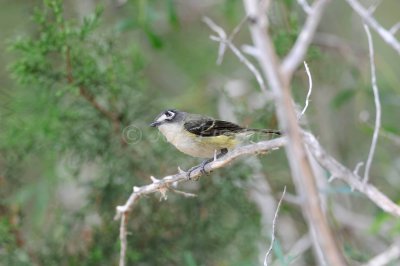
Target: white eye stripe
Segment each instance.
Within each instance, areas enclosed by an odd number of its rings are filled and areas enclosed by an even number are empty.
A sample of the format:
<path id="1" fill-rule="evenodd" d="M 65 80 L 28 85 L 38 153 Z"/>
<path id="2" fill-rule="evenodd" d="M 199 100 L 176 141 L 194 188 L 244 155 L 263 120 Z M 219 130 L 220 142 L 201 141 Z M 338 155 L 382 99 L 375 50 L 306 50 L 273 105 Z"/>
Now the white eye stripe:
<path id="1" fill-rule="evenodd" d="M 175 117 L 176 113 L 171 111 L 167 111 L 161 115 L 161 116 L 155 121 L 160 122 L 167 120 L 171 120 Z"/>
<path id="2" fill-rule="evenodd" d="M 160 122 L 168 119 L 168 117 L 164 114 L 160 116 L 157 120 L 157 122 Z"/>

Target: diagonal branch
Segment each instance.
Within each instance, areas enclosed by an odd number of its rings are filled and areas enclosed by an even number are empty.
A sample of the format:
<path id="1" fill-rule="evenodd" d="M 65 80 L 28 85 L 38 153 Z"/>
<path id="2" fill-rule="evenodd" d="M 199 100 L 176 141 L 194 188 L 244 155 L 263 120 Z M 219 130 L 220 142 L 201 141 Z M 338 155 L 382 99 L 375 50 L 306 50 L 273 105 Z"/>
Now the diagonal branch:
<path id="1" fill-rule="evenodd" d="M 115 219 L 121 219 L 120 228 L 120 240 L 121 244 L 120 253 L 120 260 L 119 265 L 122 266 L 126 265 L 127 235 L 127 223 L 129 214 L 137 200 L 143 196 L 149 194 L 160 192 L 163 198 L 166 199 L 166 193 L 169 189 L 176 193 L 176 190 L 170 187 L 174 184 L 181 182 L 188 181 L 186 172 L 180 170 L 178 174 L 167 176 L 161 179 L 157 179 L 151 176 L 152 183 L 141 187 L 133 187 L 133 192 L 124 205 L 117 206 Z M 285 137 L 275 139 L 256 143 L 240 147 L 231 151 L 223 157 L 210 163 L 205 166 L 205 170 L 209 172 L 216 169 L 221 168 L 227 165 L 240 157 L 247 155 L 261 154 L 276 150 L 285 145 L 286 141 Z M 194 179 L 202 175 L 200 168 L 198 168 L 191 172 L 190 176 Z M 188 193 L 183 193 L 187 196 L 193 196 Z"/>
<path id="2" fill-rule="evenodd" d="M 311 152 L 320 165 L 326 169 L 334 176 L 344 181 L 348 184 L 353 188 L 357 190 L 369 198 L 373 202 L 381 209 L 386 212 L 396 217 L 400 217 L 400 206 L 395 203 L 391 200 L 384 194 L 374 186 L 370 184 L 364 184 L 359 176 L 354 172 L 350 170 L 344 166 L 328 154 L 322 147 L 315 137 L 315 136 L 307 132 L 303 132 L 303 136 L 306 143 Z"/>
<path id="3" fill-rule="evenodd" d="M 361 266 L 380 266 L 389 265 L 390 262 L 393 262 L 400 257 L 400 247 L 399 243 L 395 243 L 388 248 L 388 249 L 374 257 L 371 260 Z"/>
<path id="4" fill-rule="evenodd" d="M 329 0 L 316 0 L 310 10 L 306 21 L 294 45 L 291 50 L 282 63 L 282 74 L 288 77 L 291 77 L 298 66 L 300 65 L 304 58 L 309 46 L 310 45 L 320 21 L 323 13 L 327 4 L 328 4 Z"/>
<path id="5" fill-rule="evenodd" d="M 286 143 L 286 137 L 281 137 L 272 140 L 259 142 L 244 146 L 238 147 L 219 159 L 209 163 L 205 166 L 205 170 L 209 172 L 223 167 L 242 156 L 249 155 L 266 153 L 266 152 L 278 149 Z M 137 198 L 149 194 L 160 191 L 160 189 L 167 188 L 173 184 L 179 182 L 187 181 L 187 173 L 181 170 L 178 174 L 167 176 L 161 179 L 154 179 L 152 184 L 140 187 L 135 187 L 130 199 L 123 205 L 117 207 L 117 213 L 115 219 L 119 219 L 123 213 L 130 212 Z M 202 176 L 200 168 L 192 171 L 190 175 L 192 179 Z"/>
<path id="6" fill-rule="evenodd" d="M 375 187 L 370 184 L 363 185 L 360 177 L 342 165 L 333 158 L 324 150 L 316 139 L 315 136 L 308 132 L 303 132 L 304 139 L 310 151 L 320 164 L 334 175 L 367 196 L 378 207 L 396 217 L 400 217 L 400 206 L 397 205 Z M 126 262 L 125 260 L 127 248 L 127 230 L 128 218 L 131 211 L 135 204 L 142 196 L 159 192 L 165 200 L 167 190 L 169 190 L 176 193 L 176 189 L 172 188 L 173 184 L 187 181 L 187 173 L 180 169 L 178 174 L 167 176 L 161 179 L 151 177 L 152 183 L 141 187 L 133 187 L 133 191 L 124 205 L 117 206 L 115 219 L 121 219 L 120 228 L 120 240 L 121 244 L 120 255 L 120 266 L 124 266 Z M 211 171 L 219 168 L 223 168 L 239 158 L 248 155 L 261 154 L 276 150 L 287 144 L 287 137 L 282 137 L 276 139 L 255 143 L 237 148 L 231 151 L 223 157 L 206 165 L 206 171 Z M 192 178 L 200 177 L 202 174 L 199 168 L 190 173 Z M 191 193 L 182 193 L 186 196 L 193 196 Z"/>
<path id="7" fill-rule="evenodd" d="M 237 57 L 252 73 L 255 77 L 262 91 L 266 93 L 268 92 L 267 87 L 266 89 L 265 83 L 259 71 L 243 54 L 232 42 L 233 38 L 239 30 L 245 21 L 247 21 L 247 15 L 238 25 L 233 31 L 228 38 L 223 28 L 219 26 L 213 21 L 210 18 L 206 17 L 203 18 L 203 22 L 207 24 L 208 27 L 218 34 L 218 36 L 210 36 L 211 39 L 220 43 L 218 55 L 217 64 L 221 64 L 223 59 L 223 58 L 227 45 Z"/>
<path id="8" fill-rule="evenodd" d="M 366 8 L 365 8 L 356 0 L 346 0 L 347 2 L 351 7 L 364 21 L 364 22 L 380 35 L 381 38 L 390 46 L 400 55 L 400 43 L 394 36 L 390 30 L 389 31 L 385 29 L 382 25 L 380 25 L 377 21 Z"/>

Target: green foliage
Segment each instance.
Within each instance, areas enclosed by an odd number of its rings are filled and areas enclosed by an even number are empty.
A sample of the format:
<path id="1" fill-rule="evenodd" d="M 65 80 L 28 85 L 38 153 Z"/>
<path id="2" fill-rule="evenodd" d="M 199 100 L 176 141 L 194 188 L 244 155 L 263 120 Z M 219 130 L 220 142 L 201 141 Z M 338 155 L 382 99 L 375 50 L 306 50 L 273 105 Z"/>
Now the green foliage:
<path id="1" fill-rule="evenodd" d="M 336 98 L 333 98 L 331 103 L 332 107 L 336 108 L 340 108 L 343 105 L 348 102 L 355 96 L 356 92 L 354 89 L 346 89 L 341 91 L 334 97 Z"/>
<path id="2" fill-rule="evenodd" d="M 116 265 L 119 255 L 118 222 L 113 221 L 116 206 L 125 202 L 133 187 L 150 183 L 149 174 L 158 177 L 177 172 L 177 166 L 185 169 L 199 162 L 175 150 L 148 124 L 161 109 L 175 108 L 217 116 L 217 107 L 224 96 L 242 125 L 277 128 L 272 102 L 254 110 L 252 100 L 261 97 L 257 82 L 245 66 L 228 49 L 221 67 L 215 65 L 218 45 L 207 38 L 211 32 L 201 21 L 203 14 L 211 17 L 229 33 L 244 18 L 243 1 L 226 0 L 222 3 L 207 5 L 197 2 L 143 0 L 126 2 L 122 7 L 113 6 L 116 1 L 104 1 L 104 8 L 93 8 L 92 14 L 84 16 L 79 8 L 82 1 L 44 0 L 39 6 L 30 1 L 12 3 L 15 10 L 30 10 L 36 5 L 30 25 L 19 24 L 14 27 L 19 36 L 9 43 L 9 72 L 14 81 L 0 87 L 0 116 L 2 124 L 0 131 L 0 265 Z M 260 213 L 247 194 L 248 178 L 254 173 L 247 162 L 238 162 L 197 182 L 185 183 L 183 190 L 196 193 L 199 197 L 187 199 L 169 192 L 167 201 L 160 202 L 157 194 L 141 199 L 129 215 L 127 265 L 256 265 L 259 251 L 258 242 L 268 243 L 269 236 L 260 235 Z M 316 132 L 327 149 L 335 154 L 335 158 L 351 167 L 361 160 L 370 143 L 372 119 L 366 124 L 354 119 L 364 109 L 373 114 L 373 100 L 368 75 L 361 81 L 361 63 L 365 63 L 365 54 L 354 55 L 364 59 L 349 66 L 339 53 L 351 53 L 348 49 L 332 52 L 329 47 L 311 46 L 306 58 L 313 76 L 314 89 L 307 115 L 307 125 Z M 298 37 L 305 15 L 295 0 L 274 1 L 270 15 L 270 33 L 280 58 L 285 55 Z M 346 185 L 336 183 L 321 191 L 328 201 L 341 197 L 340 203 L 375 218 L 367 236 L 390 240 L 398 236 L 399 226 L 386 214 L 372 209 L 373 205 Z M 386 61 L 388 66 L 378 78 L 389 72 L 389 77 L 379 81 L 384 118 L 382 131 L 398 136 L 398 99 L 393 96 L 398 85 L 396 66 L 379 57 L 377 52 L 377 62 Z M 268 181 L 275 196 L 285 184 L 292 190 L 289 168 L 283 151 L 274 151 L 273 156 L 259 156 L 261 171 L 268 174 Z M 399 150 L 380 136 L 371 176 L 393 176 L 389 184 L 397 184 L 398 169 L 388 174 Z M 350 229 L 332 227 L 340 236 L 348 258 L 364 262 L 371 256 L 357 239 L 364 239 Z M 314 265 L 312 250 L 297 256 L 285 254 L 291 245 L 278 233 L 271 257 L 282 265 L 293 264 L 301 256 L 305 264 Z M 303 69 L 298 68 L 292 86 L 295 102 L 302 106 L 309 85 Z M 280 213 L 292 218 L 299 235 L 308 233 L 298 206 L 285 204 Z M 239 80 L 250 87 L 244 96 L 233 97 L 224 89 L 229 80 Z M 398 194 L 395 186 L 387 185 L 385 178 L 373 178 L 373 182 L 395 200 Z M 237 47 L 250 43 L 248 28 L 245 23 L 233 40 Z M 324 33 L 342 22 L 334 21 L 323 26 Z M 264 140 L 266 136 L 254 134 L 250 141 Z M 345 35 L 348 29 L 341 26 L 338 32 Z"/>
<path id="3" fill-rule="evenodd" d="M 33 20 L 35 24 L 34 32 L 28 36 L 18 38 L 11 43 L 9 50 L 17 57 L 9 67 L 10 73 L 18 85 L 10 92 L 8 106 L 9 115 L 3 118 L 4 127 L 0 135 L 0 146 L 5 162 L 6 189 L 0 191 L 4 198 L 3 204 L 15 204 L 22 210 L 21 222 L 33 230 L 24 233 L 24 238 L 29 239 L 23 246 L 17 248 L 8 224 L 1 225 L 7 243 L 5 248 L 7 265 L 30 265 L 30 254 L 34 254 L 35 263 L 43 265 L 113 265 L 119 258 L 118 223 L 113 222 L 115 206 L 125 201 L 133 186 L 148 183 L 147 176 L 151 174 L 164 174 L 176 171 L 176 158 L 170 158 L 171 148 L 154 132 L 146 127 L 154 115 L 160 90 L 149 88 L 143 74 L 147 59 L 140 42 L 130 36 L 128 27 L 117 33 L 111 33 L 102 28 L 102 8 L 97 8 L 94 13 L 80 20 L 67 18 L 63 0 L 45 2 L 34 13 Z M 152 197 L 142 200 L 134 213 L 130 226 L 129 247 L 127 259 L 130 264 L 141 263 L 148 265 L 172 264 L 176 265 L 231 264 L 238 261 L 242 265 L 254 265 L 259 227 L 259 216 L 254 206 L 248 202 L 243 190 L 232 185 L 234 178 L 245 178 L 247 171 L 232 171 L 230 180 L 221 180 L 218 184 L 208 180 L 203 182 L 199 198 L 182 201 L 180 196 L 171 195 L 168 201 L 160 203 L 157 198 Z M 162 42 L 152 25 L 157 12 L 153 2 L 139 1 L 140 9 L 133 19 L 141 33 L 147 35 L 154 48 L 161 47 Z M 68 198 L 80 198 L 81 191 L 85 196 L 71 206 L 59 198 L 69 183 L 80 192 L 72 191 Z M 174 1 L 167 1 L 168 20 L 174 28 L 178 28 L 179 22 Z M 232 248 L 241 249 L 240 253 L 232 254 Z M 89 222 L 92 216 L 97 217 L 95 222 Z M 177 158 L 186 158 L 179 154 Z"/>
<path id="4" fill-rule="evenodd" d="M 13 265 L 20 266 L 31 265 L 29 256 L 24 250 L 20 248 L 17 242 L 18 234 L 19 234 L 18 229 L 14 226 L 3 216 L 0 220 L 0 265 Z"/>

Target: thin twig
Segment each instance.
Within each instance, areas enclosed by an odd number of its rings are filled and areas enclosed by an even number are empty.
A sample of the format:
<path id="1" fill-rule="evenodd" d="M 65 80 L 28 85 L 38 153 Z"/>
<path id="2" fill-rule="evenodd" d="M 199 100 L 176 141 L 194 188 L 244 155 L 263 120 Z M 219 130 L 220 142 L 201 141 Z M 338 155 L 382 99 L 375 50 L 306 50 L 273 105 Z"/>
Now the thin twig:
<path id="1" fill-rule="evenodd" d="M 291 50 L 282 63 L 282 71 L 286 77 L 292 77 L 293 73 L 299 65 L 303 59 L 315 33 L 318 26 L 323 13 L 327 4 L 330 0 L 316 0 L 312 6 L 306 21 L 296 41 Z"/>
<path id="2" fill-rule="evenodd" d="M 381 107 L 379 94 L 379 90 L 377 85 L 375 65 L 374 58 L 374 50 L 373 43 L 370 31 L 368 26 L 364 23 L 364 28 L 367 35 L 369 50 L 370 63 L 371 73 L 371 80 L 374 97 L 376 111 L 375 124 L 373 136 L 371 145 L 366 164 L 365 169 L 363 180 L 364 183 L 367 183 L 369 178 L 369 174 L 373 158 L 377 143 L 381 124 Z"/>
<path id="3" fill-rule="evenodd" d="M 228 40 L 232 42 L 234 38 L 238 33 L 241 29 L 244 24 L 248 19 L 248 15 L 244 16 L 237 26 L 234 29 L 231 33 L 228 38 Z"/>
<path id="4" fill-rule="evenodd" d="M 380 131 L 380 135 L 386 138 L 391 141 L 396 145 L 400 147 L 400 136 L 393 133 L 385 130 L 382 128 Z"/>
<path id="5" fill-rule="evenodd" d="M 359 170 L 364 164 L 364 162 L 358 162 L 356 165 L 355 170 L 354 168 L 353 173 L 354 175 L 358 175 Z"/>
<path id="6" fill-rule="evenodd" d="M 313 83 L 312 82 L 312 77 L 310 71 L 306 62 L 305 60 L 304 63 L 304 64 L 308 78 L 309 84 L 309 89 L 306 98 L 305 105 L 301 113 L 300 114 L 298 119 L 300 119 L 305 113 L 307 109 L 309 104 L 309 100 L 312 92 Z"/>
<path id="7" fill-rule="evenodd" d="M 177 194 L 187 197 L 197 197 L 197 195 L 195 194 L 182 191 L 174 189 L 170 187 L 169 190 L 172 191 Z"/>
<path id="8" fill-rule="evenodd" d="M 231 41 L 229 38 L 227 40 L 226 36 L 227 36 L 224 30 L 208 17 L 204 17 L 203 22 L 210 26 L 208 27 L 218 34 L 218 36 L 210 36 L 210 40 L 216 41 L 220 43 L 220 45 L 217 62 L 221 61 L 222 63 L 222 58 L 224 54 L 225 48 L 220 48 L 224 45 L 227 45 L 242 63 L 244 63 L 247 68 L 252 72 L 256 79 L 260 87 L 264 92 L 268 92 L 263 79 L 259 71 L 243 54 Z M 239 25 L 242 26 L 243 20 Z"/>
<path id="9" fill-rule="evenodd" d="M 268 258 L 273 248 L 273 246 L 275 239 L 275 231 L 276 223 L 281 204 L 285 195 L 286 191 L 286 186 L 285 186 L 280 199 L 277 206 L 272 223 L 272 229 L 270 246 L 266 253 L 264 260 L 264 266 L 268 266 Z"/>
<path id="10" fill-rule="evenodd" d="M 305 13 L 309 15 L 310 14 L 312 10 L 310 6 L 307 1 L 308 0 L 297 0 L 297 2 L 302 8 Z"/>
<path id="11" fill-rule="evenodd" d="M 370 14 L 368 10 L 361 5 L 357 0 L 346 0 L 347 2 L 351 7 L 364 21 L 364 22 L 380 35 L 381 38 L 390 46 L 400 55 L 400 43 L 394 36 L 391 32 L 387 30 L 377 22 L 374 17 Z"/>
<path id="12" fill-rule="evenodd" d="M 396 23 L 395 25 L 393 25 L 389 31 L 392 35 L 395 35 L 396 34 L 399 29 L 400 31 L 400 22 Z"/>
<path id="13" fill-rule="evenodd" d="M 365 264 L 362 265 L 364 266 L 381 266 L 388 265 L 390 262 L 400 258 L 400 247 L 399 243 L 395 243 L 386 250 L 380 254 L 374 257 L 369 261 Z"/>
<path id="14" fill-rule="evenodd" d="M 328 170 L 331 174 L 340 179 L 346 182 L 351 187 L 355 189 L 363 194 L 367 197 L 378 207 L 384 211 L 396 217 L 400 217 L 400 206 L 395 203 L 391 200 L 383 193 L 374 186 L 368 183 L 364 184 L 359 176 L 349 169 L 344 166 L 328 154 L 322 147 L 315 137 L 315 136 L 308 132 L 303 132 L 304 141 L 312 154 L 322 167 Z"/>
<path id="15" fill-rule="evenodd" d="M 126 264 L 126 259 L 127 241 L 127 223 L 128 213 L 124 213 L 121 218 L 120 233 L 120 246 L 121 244 L 120 251 L 120 255 L 119 266 L 125 266 Z"/>
<path id="16" fill-rule="evenodd" d="M 226 34 L 224 30 L 220 27 L 217 26 L 212 20 L 207 17 L 204 17 L 203 20 L 208 26 L 210 26 L 209 22 L 218 28 L 220 29 L 217 32 L 221 39 L 226 39 L 228 43 L 229 42 L 232 43 L 234 38 L 236 35 L 240 30 L 247 19 L 246 15 L 241 21 L 234 29 L 227 39 Z M 225 42 L 221 42 L 219 48 L 217 61 L 217 65 L 223 64 L 222 63 L 223 59 L 226 49 L 226 44 Z"/>
<path id="17" fill-rule="evenodd" d="M 312 243 L 310 235 L 310 233 L 306 233 L 300 238 L 295 242 L 289 250 L 285 252 L 285 258 L 287 258 L 287 261 L 291 261 L 289 263 L 284 265 L 295 265 L 294 263 L 300 258 L 303 253 L 304 253 L 311 247 Z M 274 265 L 281 265 L 281 263 L 279 263 L 279 259 L 277 259 L 271 264 Z M 285 200 L 286 202 L 288 194 L 286 195 Z"/>
<path id="18" fill-rule="evenodd" d="M 372 15 L 373 15 L 373 12 L 374 14 L 377 8 L 378 8 L 382 1 L 383 0 L 376 0 L 374 4 L 373 2 L 370 7 L 368 9 L 369 14 Z"/>

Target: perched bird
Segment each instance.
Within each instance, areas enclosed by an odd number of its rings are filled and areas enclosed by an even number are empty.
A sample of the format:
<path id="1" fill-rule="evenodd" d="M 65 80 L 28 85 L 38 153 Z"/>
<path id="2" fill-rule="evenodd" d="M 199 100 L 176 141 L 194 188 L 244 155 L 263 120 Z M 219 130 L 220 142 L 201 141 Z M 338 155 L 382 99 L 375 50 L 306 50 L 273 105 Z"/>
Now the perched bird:
<path id="1" fill-rule="evenodd" d="M 204 167 L 208 163 L 214 160 L 215 157 L 219 158 L 227 153 L 229 149 L 232 149 L 250 135 L 257 132 L 280 135 L 280 130 L 260 129 L 245 128 L 231 122 L 221 120 L 217 120 L 211 117 L 197 114 L 193 114 L 173 109 L 169 109 L 160 113 L 149 126 L 157 127 L 167 140 L 179 150 L 184 153 L 194 157 L 204 158 L 208 158 L 199 166 L 194 167 L 188 171 L 188 177 L 190 180 L 190 173 L 200 166 L 202 173 L 205 173 Z"/>

